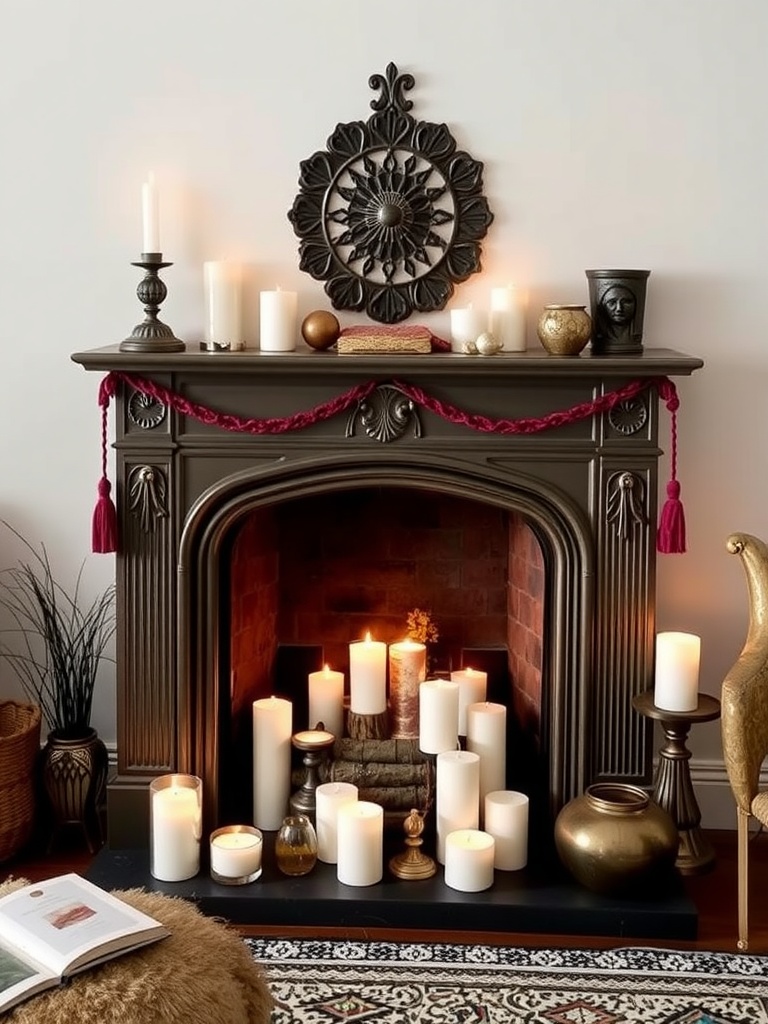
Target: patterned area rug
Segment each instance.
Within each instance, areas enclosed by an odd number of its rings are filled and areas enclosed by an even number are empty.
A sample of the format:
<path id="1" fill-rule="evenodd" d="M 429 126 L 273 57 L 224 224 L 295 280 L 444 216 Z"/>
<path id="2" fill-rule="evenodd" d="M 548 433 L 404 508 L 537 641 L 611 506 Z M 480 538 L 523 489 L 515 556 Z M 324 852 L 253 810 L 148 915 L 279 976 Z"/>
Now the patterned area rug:
<path id="1" fill-rule="evenodd" d="M 607 950 L 524 949 L 474 945 L 308 940 L 248 939 L 253 955 L 265 968 L 277 1006 L 272 1019 L 278 1024 L 514 1024 L 768 1024 L 768 957 L 634 948 Z"/>

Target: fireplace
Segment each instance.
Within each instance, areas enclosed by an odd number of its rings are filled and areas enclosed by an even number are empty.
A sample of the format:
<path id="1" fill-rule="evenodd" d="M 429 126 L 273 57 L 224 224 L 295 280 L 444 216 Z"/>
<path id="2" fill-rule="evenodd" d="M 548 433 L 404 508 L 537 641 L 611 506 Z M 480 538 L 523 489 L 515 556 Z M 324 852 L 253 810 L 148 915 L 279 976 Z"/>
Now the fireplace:
<path id="1" fill-rule="evenodd" d="M 141 847 L 147 843 L 148 782 L 169 770 L 202 776 L 206 825 L 212 830 L 231 812 L 232 751 L 244 730 L 251 699 L 302 682 L 302 656 L 338 659 L 365 624 L 396 640 L 409 607 L 431 603 L 443 633 L 436 655 L 447 669 L 466 657 L 486 658 L 499 678 L 521 740 L 511 777 L 524 766 L 545 823 L 592 780 L 649 783 L 652 759 L 648 722 L 632 711 L 631 697 L 649 687 L 653 649 L 659 405 L 653 386 L 605 411 L 546 431 L 507 435 L 475 430 L 407 396 L 414 386 L 448 409 L 492 419 L 540 418 L 587 403 L 631 381 L 690 374 L 701 361 L 669 350 L 649 350 L 638 356 L 560 359 L 533 352 L 484 358 L 441 353 L 427 356 L 342 356 L 329 352 L 133 353 L 107 347 L 73 356 L 86 370 L 123 373 L 116 400 L 116 502 L 119 516 L 117 694 L 118 767 L 107 791 L 110 847 Z M 192 415 L 192 405 L 235 417 L 285 420 L 335 400 L 370 382 L 366 395 L 334 415 L 274 435 L 231 431 Z M 305 586 L 317 600 L 300 602 L 302 568 L 312 576 Z M 154 395 L 138 385 L 139 378 L 156 386 Z"/>

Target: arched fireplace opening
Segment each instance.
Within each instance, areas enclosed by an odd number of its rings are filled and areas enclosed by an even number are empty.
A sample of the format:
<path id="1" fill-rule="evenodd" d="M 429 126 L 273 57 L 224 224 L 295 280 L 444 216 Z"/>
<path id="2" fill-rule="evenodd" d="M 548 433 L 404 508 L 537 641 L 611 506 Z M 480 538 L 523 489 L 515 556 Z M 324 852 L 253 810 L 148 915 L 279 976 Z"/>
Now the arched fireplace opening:
<path id="1" fill-rule="evenodd" d="M 181 765 L 204 779 L 209 826 L 247 818 L 251 800 L 250 729 L 252 700 L 275 692 L 294 703 L 294 729 L 305 728 L 307 673 L 328 661 L 348 675 L 347 644 L 370 630 L 387 643 L 403 638 L 408 609 L 428 606 L 442 634 L 433 652 L 435 670 L 446 672 L 472 661 L 489 671 L 490 698 L 508 705 L 508 785 L 531 795 L 533 829 L 547 829 L 561 804 L 581 790 L 590 771 L 590 654 L 592 647 L 592 548 L 582 520 L 565 497 L 526 480 L 510 487 L 509 473 L 499 480 L 446 466 L 413 464 L 332 462 L 288 471 L 273 466 L 267 483 L 262 472 L 238 474 L 217 482 L 190 512 L 182 537 L 180 565 L 179 640 L 180 680 L 178 738 Z"/>

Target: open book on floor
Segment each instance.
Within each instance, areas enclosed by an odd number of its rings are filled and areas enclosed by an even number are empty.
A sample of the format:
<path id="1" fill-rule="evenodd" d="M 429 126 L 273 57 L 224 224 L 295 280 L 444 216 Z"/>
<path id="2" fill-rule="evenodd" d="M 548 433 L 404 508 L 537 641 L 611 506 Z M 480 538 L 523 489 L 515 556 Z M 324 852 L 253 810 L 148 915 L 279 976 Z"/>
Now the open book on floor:
<path id="1" fill-rule="evenodd" d="M 170 933 L 165 926 L 73 872 L 25 886 L 12 892 L 0 899 L 0 1014 L 35 994 L 57 985 L 69 976 L 165 937 Z"/>

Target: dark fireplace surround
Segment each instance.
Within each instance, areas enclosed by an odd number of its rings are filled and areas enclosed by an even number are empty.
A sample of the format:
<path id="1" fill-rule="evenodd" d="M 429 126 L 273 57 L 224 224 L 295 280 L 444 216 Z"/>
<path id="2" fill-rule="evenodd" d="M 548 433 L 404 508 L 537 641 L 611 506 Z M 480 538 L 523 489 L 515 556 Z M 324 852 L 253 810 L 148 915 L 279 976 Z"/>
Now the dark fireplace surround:
<path id="1" fill-rule="evenodd" d="M 242 417 L 283 417 L 309 410 L 371 379 L 380 385 L 363 405 L 300 430 L 256 436 L 204 424 L 120 384 L 115 402 L 116 500 L 118 511 L 117 771 L 108 788 L 108 844 L 116 849 L 147 846 L 149 781 L 172 770 L 203 777 L 206 827 L 212 830 L 227 816 L 236 735 L 245 730 L 250 700 L 307 683 L 274 678 L 278 646 L 331 644 L 337 656 L 367 621 L 389 641 L 403 634 L 394 610 L 370 597 L 382 589 L 382 575 L 398 577 L 405 611 L 431 595 L 412 581 L 428 579 L 435 550 L 418 553 L 419 525 L 444 525 L 441 514 L 460 519 L 458 535 L 471 552 L 462 570 L 485 563 L 468 589 L 476 617 L 448 604 L 438 618 L 455 616 L 451 665 L 468 649 L 506 649 L 510 708 L 521 743 L 510 755 L 509 779 L 518 779 L 511 761 L 525 750 L 530 788 L 540 794 L 549 826 L 562 805 L 595 780 L 649 783 L 652 760 L 648 722 L 632 711 L 631 698 L 651 684 L 654 633 L 659 404 L 654 387 L 610 411 L 550 431 L 504 436 L 475 431 L 407 402 L 392 382 L 400 379 L 459 409 L 493 418 L 539 417 L 585 403 L 632 380 L 691 374 L 702 361 L 670 350 L 648 349 L 639 356 L 557 358 L 533 351 L 485 358 L 440 353 L 427 356 L 341 356 L 330 352 L 133 354 L 110 347 L 73 355 L 88 371 L 119 371 L 147 378 L 197 404 Z M 296 574 L 323 545 L 347 558 L 357 542 L 356 580 L 312 615 L 311 601 L 296 609 Z M 379 557 L 389 509 L 398 511 L 397 548 L 408 540 L 406 575 Z M 491 521 L 507 530 L 500 570 L 480 542 Z M 378 574 L 368 587 L 361 577 L 367 533 L 377 537 Z M 272 541 L 293 552 L 294 590 L 279 578 Z M 333 502 L 347 510 L 340 531 L 333 531 Z M 521 629 L 530 631 L 533 654 L 520 654 Z M 356 510 L 377 508 L 376 518 L 355 519 Z M 527 591 L 524 577 L 544 576 Z"/>

